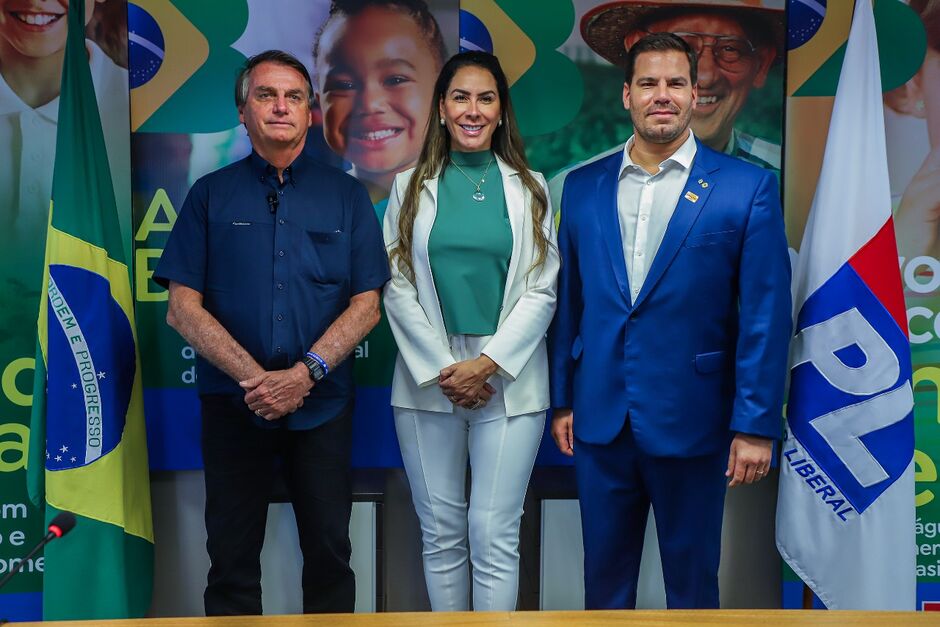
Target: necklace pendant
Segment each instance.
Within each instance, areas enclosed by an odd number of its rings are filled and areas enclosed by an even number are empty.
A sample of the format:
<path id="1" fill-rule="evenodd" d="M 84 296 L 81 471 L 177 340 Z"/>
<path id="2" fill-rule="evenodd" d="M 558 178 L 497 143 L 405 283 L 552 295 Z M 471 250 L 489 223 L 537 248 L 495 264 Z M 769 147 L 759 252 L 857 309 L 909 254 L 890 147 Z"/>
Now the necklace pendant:
<path id="1" fill-rule="evenodd" d="M 481 191 L 478 190 L 472 194 L 472 198 L 477 202 L 481 202 L 485 200 L 485 194 Z"/>

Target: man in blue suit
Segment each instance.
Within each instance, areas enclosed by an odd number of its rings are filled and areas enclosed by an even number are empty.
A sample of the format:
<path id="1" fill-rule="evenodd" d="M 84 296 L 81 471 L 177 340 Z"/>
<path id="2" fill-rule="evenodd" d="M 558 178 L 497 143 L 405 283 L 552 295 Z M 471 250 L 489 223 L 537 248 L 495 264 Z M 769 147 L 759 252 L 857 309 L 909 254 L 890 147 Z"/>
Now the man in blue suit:
<path id="1" fill-rule="evenodd" d="M 623 101 L 632 118 L 634 133 L 624 150 L 570 172 L 564 187 L 559 238 L 562 267 L 559 277 L 557 314 L 549 335 L 554 438 L 562 453 L 574 456 L 580 502 L 585 552 L 585 602 L 588 609 L 634 608 L 644 529 L 651 504 L 655 515 L 669 608 L 718 608 L 718 568 L 725 487 L 757 482 L 769 471 L 773 440 L 779 436 L 791 317 L 789 262 L 776 180 L 772 173 L 710 149 L 695 139 L 688 126 L 696 100 L 696 55 L 685 41 L 669 33 L 643 37 L 627 52 Z"/>

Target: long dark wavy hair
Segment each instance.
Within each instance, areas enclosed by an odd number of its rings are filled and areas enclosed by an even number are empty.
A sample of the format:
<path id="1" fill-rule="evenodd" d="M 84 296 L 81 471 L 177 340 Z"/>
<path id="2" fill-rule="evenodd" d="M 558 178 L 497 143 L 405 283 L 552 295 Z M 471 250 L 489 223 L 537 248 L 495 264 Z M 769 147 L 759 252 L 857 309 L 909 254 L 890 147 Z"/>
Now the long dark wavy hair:
<path id="1" fill-rule="evenodd" d="M 544 263 L 550 242 L 542 224 L 548 209 L 548 200 L 544 189 L 530 172 L 521 136 L 510 99 L 508 82 L 497 58 L 491 54 L 473 51 L 454 55 L 443 66 L 436 82 L 424 143 L 414 172 L 405 191 L 398 222 L 399 236 L 397 244 L 390 252 L 390 261 L 397 266 L 408 279 L 414 282 L 414 269 L 412 264 L 413 228 L 423 184 L 426 180 L 440 175 L 450 162 L 451 137 L 446 127 L 438 123 L 439 105 L 445 98 L 455 74 L 464 67 L 477 67 L 490 73 L 495 80 L 501 109 L 501 124 L 494 130 L 491 147 L 495 155 L 517 171 L 524 186 L 530 194 L 533 235 L 537 251 L 536 259 L 529 271 Z"/>

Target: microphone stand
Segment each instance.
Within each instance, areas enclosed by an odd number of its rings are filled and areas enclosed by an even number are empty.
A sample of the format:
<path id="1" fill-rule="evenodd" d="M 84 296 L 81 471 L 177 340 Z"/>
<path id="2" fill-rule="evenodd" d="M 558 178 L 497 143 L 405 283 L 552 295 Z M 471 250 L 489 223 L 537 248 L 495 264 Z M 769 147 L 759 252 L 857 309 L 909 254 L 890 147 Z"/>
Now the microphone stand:
<path id="1" fill-rule="evenodd" d="M 60 536 L 51 531 L 50 530 L 40 543 L 39 543 L 6 574 L 0 581 L 0 588 L 2 588 L 7 582 L 23 568 L 24 564 L 43 548 L 52 540 Z"/>

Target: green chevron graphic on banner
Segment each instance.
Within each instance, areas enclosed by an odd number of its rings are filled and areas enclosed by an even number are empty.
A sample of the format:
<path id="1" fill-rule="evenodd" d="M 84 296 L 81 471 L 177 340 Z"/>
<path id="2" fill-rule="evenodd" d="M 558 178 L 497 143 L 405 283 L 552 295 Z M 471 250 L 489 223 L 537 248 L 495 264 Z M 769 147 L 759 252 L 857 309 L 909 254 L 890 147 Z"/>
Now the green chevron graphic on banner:
<path id="1" fill-rule="evenodd" d="M 247 0 L 174 0 L 173 4 L 201 33 L 209 43 L 209 54 L 206 61 L 137 131 L 145 132 L 188 133 L 208 133 L 226 130 L 238 126 L 238 115 L 232 99 L 232 84 L 238 69 L 245 61 L 245 56 L 230 46 L 242 36 L 248 21 Z M 169 37 L 173 33 L 164 33 Z"/>
<path id="2" fill-rule="evenodd" d="M 578 69 L 571 60 L 556 50 L 570 37 L 574 24 L 575 12 L 571 0 L 499 0 L 498 5 L 519 27 L 530 38 L 536 49 L 536 57 L 533 65 L 512 87 L 511 92 L 521 131 L 526 136 L 540 135 L 560 129 L 569 123 L 578 113 L 582 104 L 584 93 L 583 81 Z"/>
<path id="3" fill-rule="evenodd" d="M 901 86 L 917 72 L 923 61 L 926 50 L 926 35 L 922 21 L 910 7 L 898 0 L 879 0 L 874 6 L 881 72 L 882 89 L 886 92 Z M 794 97 L 834 96 L 847 45 L 843 44 L 807 81 L 794 92 Z"/>

